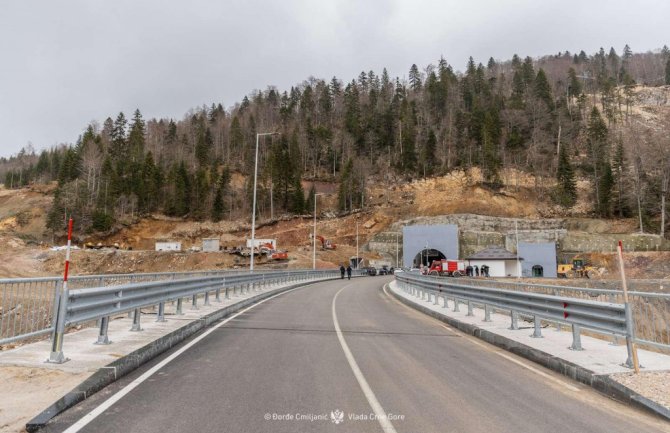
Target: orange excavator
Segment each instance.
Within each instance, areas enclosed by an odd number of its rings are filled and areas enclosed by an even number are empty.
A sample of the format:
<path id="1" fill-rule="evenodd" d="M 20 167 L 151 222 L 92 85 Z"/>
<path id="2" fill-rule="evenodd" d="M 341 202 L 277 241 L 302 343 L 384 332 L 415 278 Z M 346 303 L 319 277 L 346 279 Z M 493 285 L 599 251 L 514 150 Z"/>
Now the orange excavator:
<path id="1" fill-rule="evenodd" d="M 337 245 L 333 243 L 329 240 L 324 238 L 323 236 L 317 235 L 317 239 L 321 242 L 322 248 L 324 250 L 336 250 L 337 246 Z"/>
<path id="2" fill-rule="evenodd" d="M 274 260 L 288 260 L 288 251 L 275 250 L 273 245 L 270 243 L 266 243 L 259 246 L 259 250 L 261 254 L 265 254 L 269 259 Z"/>

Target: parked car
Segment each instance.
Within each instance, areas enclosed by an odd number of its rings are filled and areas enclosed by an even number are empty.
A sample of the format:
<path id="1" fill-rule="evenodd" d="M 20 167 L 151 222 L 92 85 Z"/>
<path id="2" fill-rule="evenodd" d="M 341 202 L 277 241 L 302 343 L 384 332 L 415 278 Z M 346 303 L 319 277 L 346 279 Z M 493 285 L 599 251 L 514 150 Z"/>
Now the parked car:
<path id="1" fill-rule="evenodd" d="M 377 269 L 373 267 L 368 267 L 367 270 L 367 274 L 370 276 L 376 276 L 377 274 Z"/>
<path id="2" fill-rule="evenodd" d="M 387 266 L 385 265 L 381 267 L 378 272 L 378 275 L 387 275 L 389 274 L 389 270 Z"/>

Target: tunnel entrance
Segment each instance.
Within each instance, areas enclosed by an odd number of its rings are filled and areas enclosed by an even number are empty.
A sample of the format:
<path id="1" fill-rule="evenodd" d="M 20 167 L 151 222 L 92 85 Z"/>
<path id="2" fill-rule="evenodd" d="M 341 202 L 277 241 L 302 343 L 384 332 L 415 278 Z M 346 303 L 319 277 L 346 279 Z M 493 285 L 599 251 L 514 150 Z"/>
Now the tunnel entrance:
<path id="1" fill-rule="evenodd" d="M 436 249 L 425 248 L 416 255 L 413 260 L 413 267 L 418 268 L 422 265 L 425 266 L 429 266 L 435 260 L 443 260 L 447 257 L 440 251 Z"/>

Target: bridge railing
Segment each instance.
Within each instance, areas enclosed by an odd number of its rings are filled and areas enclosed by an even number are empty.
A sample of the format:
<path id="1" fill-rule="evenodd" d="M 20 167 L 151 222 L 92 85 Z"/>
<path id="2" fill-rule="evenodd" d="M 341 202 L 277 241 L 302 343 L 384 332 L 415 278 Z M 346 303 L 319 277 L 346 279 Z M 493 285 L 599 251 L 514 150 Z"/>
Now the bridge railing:
<path id="1" fill-rule="evenodd" d="M 509 312 L 511 320 L 510 329 L 518 329 L 518 319 L 520 315 L 532 317 L 534 324 L 533 337 L 541 337 L 542 320 L 565 326 L 571 326 L 573 339 L 571 349 L 581 350 L 581 332 L 582 328 L 596 333 L 626 338 L 627 341 L 635 341 L 635 328 L 629 304 L 596 301 L 572 297 L 551 295 L 477 286 L 462 280 L 421 276 L 407 273 L 395 275 L 400 289 L 421 299 L 439 305 L 439 298 L 443 299 L 444 308 L 448 308 L 449 301 L 453 302 L 453 311 L 458 312 L 462 304 L 467 307 L 467 314 L 472 316 L 474 307 L 483 308 L 485 313 L 485 321 L 491 321 L 492 310 Z M 633 363 L 630 343 L 626 365 L 632 367 Z"/>
<path id="2" fill-rule="evenodd" d="M 54 333 L 54 314 L 57 298 L 62 290 L 62 277 L 40 277 L 38 278 L 24 278 L 0 279 L 0 345 Z M 248 270 L 216 270 L 210 271 L 173 272 L 126 274 L 115 274 L 72 276 L 68 279 L 68 289 L 86 289 L 156 281 L 167 281 L 181 279 L 204 277 L 228 276 L 248 274 Z M 264 275 L 286 272 L 282 270 L 270 271 L 263 271 Z"/>
<path id="3" fill-rule="evenodd" d="M 44 335 L 53 332 L 53 316 L 56 297 L 60 292 L 62 285 L 62 277 L 40 277 L 38 278 L 22 278 L 0 279 L 0 344 L 6 344 L 25 339 Z M 164 272 L 160 273 L 116 274 L 73 276 L 68 279 L 69 289 L 109 286 L 147 281 L 162 281 L 183 278 L 217 275 L 233 275 L 247 271 L 223 270 L 221 271 Z"/>
<path id="4" fill-rule="evenodd" d="M 638 344 L 670 353 L 670 294 L 650 292 L 645 290 L 662 290 L 669 285 L 669 281 L 655 280 L 632 280 L 629 284 L 628 296 Z M 527 283 L 520 281 L 503 281 L 480 278 L 464 278 L 458 283 L 472 286 L 494 288 L 524 292 L 536 293 L 614 303 L 624 303 L 623 290 L 615 288 L 619 285 L 616 281 L 585 281 L 588 283 L 609 286 L 613 288 L 590 288 L 534 283 Z"/>
<path id="5" fill-rule="evenodd" d="M 191 299 L 191 309 L 198 309 L 198 298 L 202 296 L 204 305 L 210 305 L 210 295 L 214 296 L 219 303 L 222 295 L 229 300 L 231 295 L 257 292 L 276 285 L 330 279 L 340 275 L 338 270 L 296 270 L 258 273 L 217 274 L 203 276 L 95 287 L 83 289 L 64 290 L 56 300 L 57 310 L 49 362 L 61 363 L 66 360 L 63 351 L 63 340 L 68 327 L 95 320 L 99 325 L 99 332 L 97 344 L 109 344 L 108 329 L 110 317 L 129 312 L 133 319 L 131 331 L 141 331 L 141 308 L 157 307 L 156 321 L 165 321 L 166 303 L 175 303 L 174 315 L 183 315 L 183 300 L 187 298 Z"/>

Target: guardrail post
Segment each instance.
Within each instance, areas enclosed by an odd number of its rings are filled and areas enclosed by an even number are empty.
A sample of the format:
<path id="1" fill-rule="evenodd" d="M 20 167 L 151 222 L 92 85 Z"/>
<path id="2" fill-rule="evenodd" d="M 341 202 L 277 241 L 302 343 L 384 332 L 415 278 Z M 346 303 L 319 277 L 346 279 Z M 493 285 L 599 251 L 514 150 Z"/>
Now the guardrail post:
<path id="1" fill-rule="evenodd" d="M 54 320 L 54 331 L 52 341 L 52 350 L 46 362 L 60 364 L 65 362 L 68 360 L 64 355 L 62 348 L 65 329 L 65 321 L 66 309 L 69 293 L 69 292 L 66 286 L 56 286 L 64 288 L 60 291 L 60 296 L 57 302 Z"/>
<path id="2" fill-rule="evenodd" d="M 165 302 L 160 302 L 158 305 L 158 311 L 157 315 L 156 322 L 164 322 L 166 321 L 165 316 Z"/>
<path id="3" fill-rule="evenodd" d="M 460 312 L 459 306 L 459 302 L 458 298 L 454 297 L 454 305 L 453 312 Z"/>
<path id="4" fill-rule="evenodd" d="M 541 321 L 540 317 L 536 315 L 535 317 L 534 315 L 534 331 L 532 335 L 530 336 L 533 338 L 542 338 L 541 331 Z"/>
<path id="5" fill-rule="evenodd" d="M 572 350 L 579 351 L 583 350 L 581 343 L 580 326 L 575 324 L 572 324 L 572 332 L 573 340 L 572 344 L 570 348 Z"/>
<path id="6" fill-rule="evenodd" d="M 625 307 L 626 333 L 627 359 L 624 365 L 629 368 L 636 368 L 634 363 L 633 356 L 633 351 L 634 331 L 633 324 L 632 311 L 629 303 L 624 303 Z"/>
<path id="7" fill-rule="evenodd" d="M 443 298 L 444 304 L 443 308 L 448 308 L 448 297 L 445 295 Z"/>
<path id="8" fill-rule="evenodd" d="M 105 345 L 112 344 L 108 337 L 108 332 L 109 316 L 101 317 L 99 332 L 97 340 L 94 344 L 99 345 Z"/>
<path id="9" fill-rule="evenodd" d="M 209 292 L 210 291 L 206 290 L 204 296 L 204 306 L 208 306 L 211 305 L 209 299 Z"/>
<path id="10" fill-rule="evenodd" d="M 473 310 L 473 306 L 471 301 L 469 299 L 467 302 L 467 312 L 466 316 L 474 316 Z"/>
<path id="11" fill-rule="evenodd" d="M 215 294 L 215 301 L 217 302 L 221 302 L 221 289 L 219 288 L 217 288 Z"/>
<path id="12" fill-rule="evenodd" d="M 198 308 L 197 303 L 197 299 L 198 295 L 197 294 L 193 294 L 192 297 L 192 304 L 191 309 L 193 310 L 197 310 Z"/>
<path id="13" fill-rule="evenodd" d="M 183 315 L 183 298 L 180 297 L 177 301 L 177 305 L 175 314 L 178 315 Z"/>
<path id="14" fill-rule="evenodd" d="M 435 295 L 435 300 L 434 305 L 439 305 L 439 298 L 437 292 Z"/>
<path id="15" fill-rule="evenodd" d="M 230 299 L 229 290 L 229 288 L 227 287 L 225 287 L 225 299 Z"/>
<path id="16" fill-rule="evenodd" d="M 134 309 L 133 322 L 131 329 L 129 330 L 135 332 L 140 331 L 142 330 L 140 321 L 141 315 L 141 310 L 138 308 Z"/>
<path id="17" fill-rule="evenodd" d="M 485 315 L 484 322 L 491 322 L 491 307 L 487 304 L 484 305 Z"/>
<path id="18" fill-rule="evenodd" d="M 509 328 L 511 330 L 517 330 L 519 329 L 518 322 L 518 312 L 512 310 L 510 314 L 511 318 L 511 324 Z"/>

